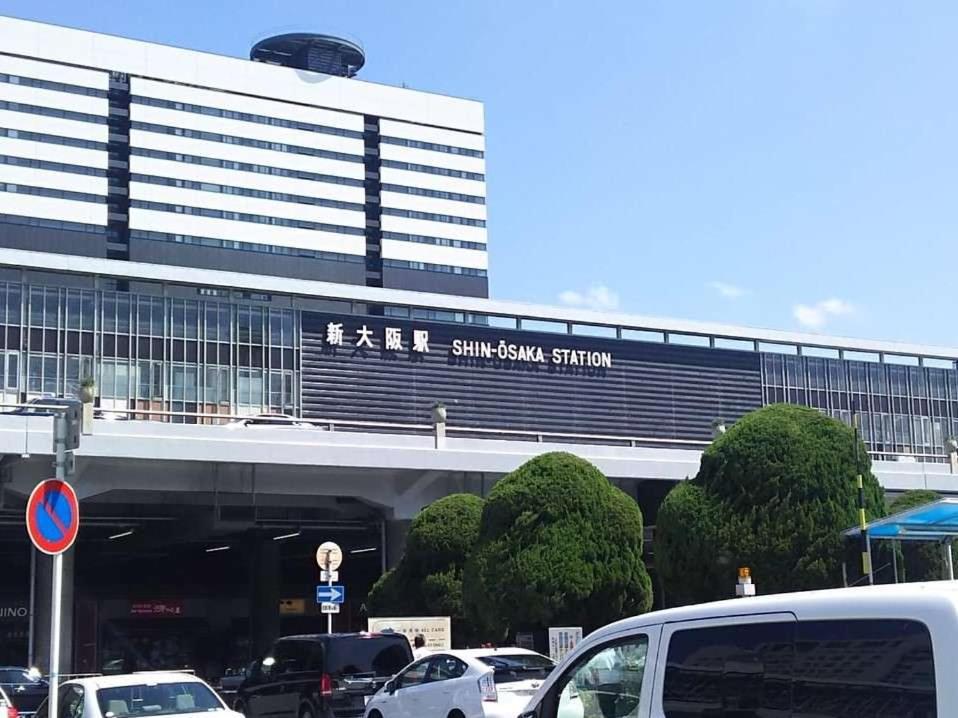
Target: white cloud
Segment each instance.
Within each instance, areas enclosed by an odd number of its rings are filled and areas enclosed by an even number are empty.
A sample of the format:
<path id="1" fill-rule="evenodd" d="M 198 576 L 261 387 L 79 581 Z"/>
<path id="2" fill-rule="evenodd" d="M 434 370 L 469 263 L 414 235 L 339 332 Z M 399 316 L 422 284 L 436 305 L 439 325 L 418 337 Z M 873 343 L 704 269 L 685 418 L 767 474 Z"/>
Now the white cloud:
<path id="1" fill-rule="evenodd" d="M 719 281 L 712 281 L 707 284 L 707 286 L 715 291 L 724 298 L 731 299 L 736 299 L 748 294 L 748 290 L 738 286 Z"/>
<path id="2" fill-rule="evenodd" d="M 793 307 L 793 316 L 802 326 L 813 329 L 820 329 L 831 319 L 835 317 L 852 314 L 855 310 L 851 304 L 844 300 L 836 298 L 830 298 L 811 305 L 798 304 Z"/>
<path id="3" fill-rule="evenodd" d="M 618 294 L 602 284 L 592 285 L 587 291 L 566 290 L 559 294 L 559 301 L 563 304 L 575 307 L 582 307 L 597 310 L 616 310 L 619 306 L 619 298 Z"/>

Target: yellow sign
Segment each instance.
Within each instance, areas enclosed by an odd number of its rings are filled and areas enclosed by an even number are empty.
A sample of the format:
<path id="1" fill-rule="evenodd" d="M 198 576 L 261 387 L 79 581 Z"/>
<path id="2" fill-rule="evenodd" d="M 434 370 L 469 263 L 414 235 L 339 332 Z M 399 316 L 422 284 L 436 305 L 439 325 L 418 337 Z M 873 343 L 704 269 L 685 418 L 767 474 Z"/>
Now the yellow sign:
<path id="1" fill-rule="evenodd" d="M 305 615 L 305 599 L 293 599 L 281 599 L 279 605 L 279 611 L 280 615 Z"/>
<path id="2" fill-rule="evenodd" d="M 740 567 L 738 571 L 739 578 L 744 579 L 750 577 L 750 568 L 746 567 Z"/>

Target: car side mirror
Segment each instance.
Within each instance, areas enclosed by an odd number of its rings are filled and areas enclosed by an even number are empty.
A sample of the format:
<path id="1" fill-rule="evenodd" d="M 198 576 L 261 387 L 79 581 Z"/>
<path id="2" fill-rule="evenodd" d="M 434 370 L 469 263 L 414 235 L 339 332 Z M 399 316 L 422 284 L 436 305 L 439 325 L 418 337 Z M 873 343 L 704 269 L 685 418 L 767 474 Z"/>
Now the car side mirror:
<path id="1" fill-rule="evenodd" d="M 387 694 L 391 695 L 395 693 L 397 686 L 395 679 L 391 679 L 387 681 L 384 687 Z"/>

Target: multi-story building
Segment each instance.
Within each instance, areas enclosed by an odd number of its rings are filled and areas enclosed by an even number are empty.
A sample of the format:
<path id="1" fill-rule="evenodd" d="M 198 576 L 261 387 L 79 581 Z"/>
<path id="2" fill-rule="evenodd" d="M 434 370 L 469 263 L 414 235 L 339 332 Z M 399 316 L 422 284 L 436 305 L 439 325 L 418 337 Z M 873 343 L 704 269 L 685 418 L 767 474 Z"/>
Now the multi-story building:
<path id="1" fill-rule="evenodd" d="M 320 35 L 284 35 L 262 41 L 252 48 L 250 61 L 15 19 L 0 17 L 0 246 L 61 253 L 486 297 L 487 271 L 483 108 L 479 102 L 366 82 L 352 77 L 365 60 L 361 48 L 347 41 Z"/>

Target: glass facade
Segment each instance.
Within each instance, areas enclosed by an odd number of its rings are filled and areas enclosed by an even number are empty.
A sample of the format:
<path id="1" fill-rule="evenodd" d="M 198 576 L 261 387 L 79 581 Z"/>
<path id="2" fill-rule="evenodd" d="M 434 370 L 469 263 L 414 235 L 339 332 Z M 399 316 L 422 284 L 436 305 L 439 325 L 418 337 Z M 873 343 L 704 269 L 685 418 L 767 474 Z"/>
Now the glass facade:
<path id="1" fill-rule="evenodd" d="M 217 416 L 272 412 L 303 416 L 302 387 L 308 384 L 309 393 L 331 381 L 339 407 L 367 401 L 372 412 L 397 402 L 405 422 L 423 419 L 413 408 L 416 396 L 450 395 L 447 372 L 452 371 L 459 388 L 465 381 L 462 368 L 450 368 L 441 324 L 460 326 L 465 337 L 487 333 L 490 341 L 501 339 L 502 330 L 491 326 L 487 317 L 451 311 L 383 306 L 382 313 L 389 320 L 433 322 L 433 350 L 411 387 L 407 376 L 395 393 L 383 392 L 396 362 L 345 355 L 324 370 L 329 347 L 303 337 L 303 322 L 316 322 L 309 300 L 228 290 L 140 284 L 125 292 L 122 280 L 102 280 L 97 289 L 90 280 L 37 277 L 26 282 L 0 281 L 0 399 L 9 405 L 43 396 L 74 396 L 85 378 L 96 382 L 99 409 L 126 412 L 131 418 L 191 422 L 218 422 Z M 725 389 L 724 405 L 746 407 L 783 402 L 810 406 L 849 424 L 857 410 L 862 435 L 874 458 L 943 461 L 945 440 L 958 435 L 958 371 L 952 368 L 768 353 L 669 346 L 673 361 L 700 367 L 699 372 L 716 370 L 732 356 L 754 356 L 755 378 Z M 656 390 L 656 382 L 627 368 L 633 340 L 612 341 L 607 349 L 616 356 L 616 374 L 606 383 L 591 381 L 590 390 L 613 391 L 603 415 L 579 417 L 576 433 L 610 434 L 603 422 L 634 394 L 649 399 Z M 498 392 L 515 393 L 520 379 L 487 368 L 476 379 L 475 393 L 462 400 L 458 416 L 469 425 L 471 411 Z M 489 428 L 513 429 L 543 424 L 552 414 L 525 406 L 523 415 L 500 414 Z M 709 389 L 681 380 L 682 395 L 703 400 Z M 698 436 L 673 426 L 668 435 L 675 440 L 694 440 Z M 545 335 L 530 330 L 516 340 L 542 342 Z M 579 339 L 583 347 L 592 348 L 597 339 Z M 614 433 L 627 433 L 627 416 Z M 534 379 L 529 391 L 550 379 Z M 364 306 L 354 304 L 353 312 L 363 316 Z M 85 286 L 49 286 L 51 282 Z M 704 418 L 701 431 L 711 432 Z"/>
<path id="2" fill-rule="evenodd" d="M 75 395 L 83 379 L 92 378 L 97 383 L 100 408 L 144 411 L 134 418 L 164 419 L 162 413 L 150 416 L 149 412 L 178 412 L 204 414 L 241 414 L 265 412 L 297 413 L 296 326 L 294 310 L 218 299 L 188 299 L 99 290 L 28 285 L 0 282 L 0 315 L 3 345 L 0 372 L 6 404 L 49 395 Z M 175 421 L 212 421 L 211 417 L 198 419 L 180 416 Z"/>
<path id="3" fill-rule="evenodd" d="M 863 440 L 875 454 L 883 458 L 910 455 L 925 459 L 942 455 L 944 440 L 958 435 L 958 373 L 954 369 L 788 355 L 764 354 L 762 363 L 764 403 L 786 402 L 810 406 L 850 424 L 853 412 L 858 411 Z"/>

